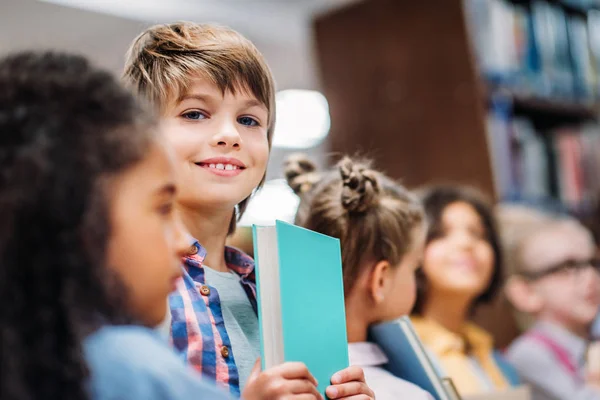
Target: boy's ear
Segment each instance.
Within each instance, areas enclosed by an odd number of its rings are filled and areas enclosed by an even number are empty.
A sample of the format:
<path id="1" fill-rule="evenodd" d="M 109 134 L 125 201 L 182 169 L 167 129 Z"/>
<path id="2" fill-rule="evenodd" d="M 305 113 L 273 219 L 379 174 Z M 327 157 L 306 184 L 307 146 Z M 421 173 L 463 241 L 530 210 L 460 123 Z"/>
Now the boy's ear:
<path id="1" fill-rule="evenodd" d="M 505 292 L 508 299 L 516 309 L 522 312 L 530 314 L 535 314 L 539 312 L 544 304 L 543 299 L 532 286 L 531 284 L 521 277 L 517 276 L 511 276 L 508 280 L 505 286 Z"/>
<path id="2" fill-rule="evenodd" d="M 392 285 L 392 269 L 388 261 L 383 260 L 376 263 L 372 270 L 371 277 L 369 284 L 369 292 L 375 304 L 380 304 L 385 301 L 389 289 Z"/>

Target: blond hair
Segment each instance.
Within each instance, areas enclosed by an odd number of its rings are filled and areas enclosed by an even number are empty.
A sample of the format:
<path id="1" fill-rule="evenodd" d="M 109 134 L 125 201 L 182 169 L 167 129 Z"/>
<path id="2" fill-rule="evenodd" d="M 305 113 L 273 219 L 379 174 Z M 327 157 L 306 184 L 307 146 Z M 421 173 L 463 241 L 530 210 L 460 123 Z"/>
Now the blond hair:
<path id="1" fill-rule="evenodd" d="M 237 32 L 229 28 L 211 24 L 199 24 L 188 22 L 179 22 L 171 24 L 156 25 L 141 33 L 133 42 L 127 53 L 123 80 L 136 94 L 160 111 L 164 110 L 169 103 L 175 101 L 187 92 L 194 78 L 201 76 L 211 81 L 224 93 L 229 92 L 235 95 L 239 91 L 246 91 L 264 104 L 268 111 L 267 132 L 269 147 L 271 146 L 275 122 L 275 88 L 273 76 L 264 58 L 255 46 L 247 39 Z M 250 196 L 238 204 L 230 225 L 229 234 L 234 232 L 236 223 L 247 207 Z M 264 183 L 264 176 L 258 187 Z"/>
<path id="2" fill-rule="evenodd" d="M 594 249 L 595 246 L 592 233 L 584 225 L 574 218 L 568 217 L 564 217 L 559 219 L 551 220 L 539 225 L 536 230 L 530 233 L 517 245 L 516 252 L 516 274 L 520 274 L 530 272 L 532 268 L 532 260 L 536 260 L 538 254 L 546 249 L 555 245 L 555 243 L 566 242 L 573 246 L 582 245 L 589 246 L 589 249 Z"/>
<path id="3" fill-rule="evenodd" d="M 424 212 L 418 198 L 401 185 L 372 168 L 369 162 L 359 161 L 344 157 L 333 171 L 319 173 L 313 163 L 303 155 L 289 156 L 285 164 L 285 173 L 289 186 L 302 198 L 296 218 L 296 223 L 301 226 L 340 239 L 341 245 L 344 283 L 346 295 L 350 293 L 360 273 L 372 263 L 386 260 L 393 266 L 399 265 L 405 254 L 411 249 L 414 239 L 413 230 L 424 223 Z"/>
<path id="4" fill-rule="evenodd" d="M 520 268 L 517 252 L 523 240 L 533 233 L 538 231 L 543 226 L 555 220 L 555 216 L 546 212 L 527 206 L 518 204 L 500 204 L 496 206 L 494 211 L 498 225 L 501 241 L 501 245 L 505 260 L 505 274 L 507 277 L 519 272 Z"/>

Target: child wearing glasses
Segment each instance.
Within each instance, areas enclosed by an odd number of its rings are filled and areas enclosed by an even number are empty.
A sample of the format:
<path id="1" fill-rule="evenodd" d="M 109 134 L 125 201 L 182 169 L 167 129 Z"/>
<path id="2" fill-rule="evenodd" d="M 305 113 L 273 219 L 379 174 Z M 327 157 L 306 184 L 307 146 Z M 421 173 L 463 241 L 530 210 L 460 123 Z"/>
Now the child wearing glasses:
<path id="1" fill-rule="evenodd" d="M 591 234 L 579 223 L 569 220 L 554 220 L 545 224 L 522 240 L 516 251 L 516 271 L 506 284 L 507 296 L 517 310 L 530 315 L 535 319 L 535 324 L 509 347 L 507 355 L 525 382 L 532 386 L 533 400 L 549 399 L 566 400 L 600 399 L 600 378 L 586 370 L 586 354 L 591 326 L 600 306 L 600 263 L 595 258 L 595 246 Z"/>

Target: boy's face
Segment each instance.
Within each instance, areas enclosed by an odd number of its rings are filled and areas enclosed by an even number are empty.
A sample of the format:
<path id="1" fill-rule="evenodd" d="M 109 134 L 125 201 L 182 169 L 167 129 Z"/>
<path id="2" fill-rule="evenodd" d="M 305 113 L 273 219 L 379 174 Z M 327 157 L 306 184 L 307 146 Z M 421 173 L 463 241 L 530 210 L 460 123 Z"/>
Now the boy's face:
<path id="1" fill-rule="evenodd" d="M 194 210 L 199 208 L 220 209 L 229 212 L 241 201 L 250 195 L 260 182 L 265 174 L 269 155 L 269 147 L 267 134 L 268 112 L 265 106 L 245 90 L 238 90 L 235 95 L 229 92 L 223 93 L 215 84 L 200 76 L 192 81 L 187 92 L 168 106 L 163 114 L 167 139 L 175 149 L 179 188 L 178 202 L 183 206 Z"/>
<path id="2" fill-rule="evenodd" d="M 593 244 L 585 234 L 565 230 L 564 232 L 549 233 L 530 243 L 530 248 L 524 255 L 524 262 L 528 267 L 528 272 L 538 274 L 539 278 L 530 282 L 532 293 L 540 302 L 539 317 L 546 317 L 575 329 L 580 329 L 589 325 L 594 319 L 600 307 L 600 274 L 591 264 L 595 257 L 595 249 Z"/>
<path id="3" fill-rule="evenodd" d="M 175 199 L 175 185 L 173 164 L 164 147 L 154 144 L 144 159 L 116 178 L 110 185 L 110 200 L 111 235 L 108 246 L 107 259 L 108 266 L 115 271 L 127 290 L 127 306 L 134 317 L 147 326 L 155 326 L 163 320 L 166 313 L 168 295 L 175 290 L 175 285 L 181 274 L 181 258 L 189 248 L 188 234 L 173 210 Z"/>

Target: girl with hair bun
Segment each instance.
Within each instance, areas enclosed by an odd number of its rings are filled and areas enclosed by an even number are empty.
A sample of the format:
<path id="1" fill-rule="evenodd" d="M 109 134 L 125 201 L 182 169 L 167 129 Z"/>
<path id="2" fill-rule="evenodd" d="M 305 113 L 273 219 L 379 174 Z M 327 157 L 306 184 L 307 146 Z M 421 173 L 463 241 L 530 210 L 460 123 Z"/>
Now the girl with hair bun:
<path id="1" fill-rule="evenodd" d="M 405 399 L 430 399 L 431 395 L 416 386 L 392 375 L 381 367 L 387 363 L 387 357 L 377 345 L 367 341 L 368 327 L 373 324 L 394 319 L 409 313 L 414 303 L 416 294 L 415 271 L 421 260 L 426 229 L 423 209 L 417 198 L 405 188 L 380 172 L 372 169 L 369 162 L 344 157 L 334 169 L 320 173 L 309 159 L 302 155 L 292 155 L 285 162 L 285 173 L 289 186 L 299 195 L 301 200 L 296 219 L 296 224 L 311 230 L 340 239 L 341 246 L 350 362 L 363 368 L 367 383 L 374 391 L 378 400 Z"/>

